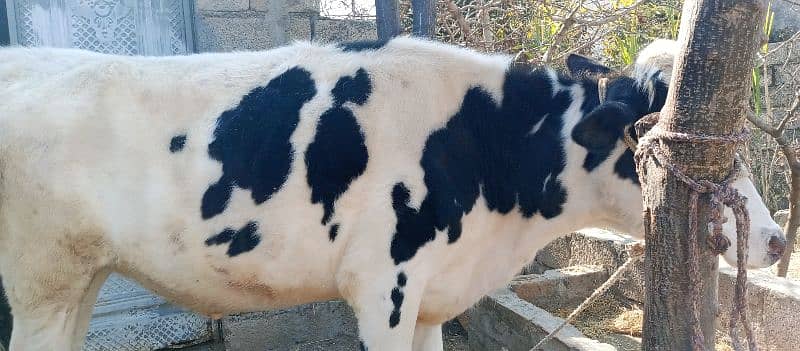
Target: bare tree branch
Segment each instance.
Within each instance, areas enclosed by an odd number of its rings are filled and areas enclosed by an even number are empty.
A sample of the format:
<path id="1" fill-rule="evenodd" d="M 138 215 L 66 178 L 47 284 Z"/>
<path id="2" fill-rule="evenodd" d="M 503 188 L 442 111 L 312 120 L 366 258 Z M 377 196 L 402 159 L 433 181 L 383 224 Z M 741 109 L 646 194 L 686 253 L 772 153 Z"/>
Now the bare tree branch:
<path id="1" fill-rule="evenodd" d="M 786 128 L 788 121 L 794 116 L 798 109 L 798 106 L 800 106 L 800 91 L 795 92 L 795 98 L 790 108 L 786 112 L 786 114 L 779 124 L 776 130 L 782 135 Z"/>
<path id="2" fill-rule="evenodd" d="M 764 57 L 768 56 L 781 49 L 788 44 L 792 44 L 799 39 L 800 39 L 800 31 L 799 31 L 793 35 L 788 39 L 784 41 L 780 44 L 769 50 L 765 56 L 764 54 Z"/>
<path id="3" fill-rule="evenodd" d="M 562 24 L 559 30 L 554 37 L 548 48 L 543 55 L 542 60 L 545 63 L 550 63 L 552 54 L 555 48 L 563 39 L 567 32 L 575 23 L 575 16 L 577 12 L 581 9 L 585 0 L 579 0 L 576 6 L 562 22 Z"/>
<path id="4" fill-rule="evenodd" d="M 574 20 L 578 24 L 586 26 L 598 26 L 609 23 L 615 21 L 628 14 L 637 8 L 641 5 L 650 1 L 651 0 L 638 0 L 637 2 L 628 7 L 621 9 L 617 12 L 613 14 L 597 20 L 586 20 L 578 18 Z"/>
<path id="5" fill-rule="evenodd" d="M 471 32 L 470 28 L 463 15 L 460 8 L 457 6 L 453 0 L 447 0 L 445 1 L 448 11 L 458 25 L 462 33 L 464 41 L 468 43 L 472 42 L 471 37 Z"/>

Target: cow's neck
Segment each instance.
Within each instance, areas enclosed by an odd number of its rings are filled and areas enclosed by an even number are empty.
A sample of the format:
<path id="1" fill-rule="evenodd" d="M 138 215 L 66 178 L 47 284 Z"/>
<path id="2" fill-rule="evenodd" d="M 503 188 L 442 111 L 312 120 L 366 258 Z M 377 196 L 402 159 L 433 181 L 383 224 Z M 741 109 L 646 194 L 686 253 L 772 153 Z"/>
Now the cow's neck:
<path id="1" fill-rule="evenodd" d="M 533 124 L 529 141 L 535 146 L 526 154 L 535 155 L 533 162 L 521 162 L 523 172 L 529 165 L 533 189 L 541 189 L 540 210 L 530 217 L 530 233 L 539 233 L 548 241 L 577 230 L 589 227 L 605 227 L 627 232 L 637 231 L 640 218 L 625 218 L 629 206 L 637 206 L 641 203 L 639 187 L 631 180 L 636 178 L 635 172 L 631 170 L 632 175 L 622 174 L 617 161 L 627 156 L 631 156 L 622 143 L 612 150 L 601 155 L 589 153 L 587 149 L 575 143 L 571 137 L 572 130 L 583 117 L 600 103 L 596 84 L 572 80 L 551 70 L 542 70 L 530 75 L 521 74 L 515 77 L 513 70 L 507 78 L 507 82 L 517 80 L 528 84 L 506 84 L 504 91 L 504 109 L 518 116 L 519 124 Z M 524 94 L 523 90 L 532 90 L 528 97 L 539 96 L 542 100 L 538 101 L 534 98 L 515 100 Z M 550 94 L 542 94 L 536 91 L 537 87 L 550 85 Z M 620 196 L 615 193 L 623 189 L 629 196 Z M 529 117 L 519 113 L 525 110 L 531 111 Z M 563 157 L 555 156 L 559 151 L 563 151 Z M 524 206 L 520 202 L 520 208 L 525 216 Z M 558 161 L 563 162 L 563 166 L 556 165 Z M 556 191 L 556 184 L 563 193 Z M 512 89 L 520 86 L 526 89 Z M 525 118 L 532 119 L 524 123 Z M 632 211 L 638 215 L 641 211 Z"/>

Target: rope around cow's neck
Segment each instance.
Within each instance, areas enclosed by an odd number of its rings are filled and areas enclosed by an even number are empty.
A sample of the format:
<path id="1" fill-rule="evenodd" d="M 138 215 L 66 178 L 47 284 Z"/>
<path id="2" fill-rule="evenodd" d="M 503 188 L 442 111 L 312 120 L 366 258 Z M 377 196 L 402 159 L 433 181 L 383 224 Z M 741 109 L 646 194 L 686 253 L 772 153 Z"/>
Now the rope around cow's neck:
<path id="1" fill-rule="evenodd" d="M 689 251 L 689 277 L 693 290 L 691 296 L 693 316 L 693 350 L 705 350 L 704 336 L 700 326 L 698 313 L 700 292 L 700 282 L 699 261 L 700 251 L 697 234 L 698 222 L 698 204 L 700 194 L 709 194 L 711 205 L 709 217 L 713 230 L 708 244 L 716 255 L 725 251 L 731 243 L 722 235 L 722 225 L 725 221 L 724 212 L 725 206 L 732 208 L 736 222 L 737 234 L 737 275 L 734 298 L 734 304 L 729 325 L 729 331 L 735 350 L 743 350 L 736 333 L 737 320 L 742 323 L 750 350 L 757 350 L 757 345 L 746 312 L 746 268 L 748 239 L 750 220 L 745 206 L 747 198 L 741 195 L 730 183 L 736 179 L 741 161 L 736 157 L 733 170 L 724 181 L 718 184 L 705 180 L 694 180 L 668 159 L 662 147 L 664 141 L 725 144 L 737 144 L 747 140 L 749 132 L 746 128 L 739 133 L 727 136 L 714 136 L 673 132 L 664 130 L 658 123 L 658 112 L 642 118 L 635 126 L 642 136 L 635 151 L 635 159 L 641 183 L 646 185 L 646 160 L 652 158 L 690 188 Z M 643 131 L 652 124 L 648 132 Z"/>

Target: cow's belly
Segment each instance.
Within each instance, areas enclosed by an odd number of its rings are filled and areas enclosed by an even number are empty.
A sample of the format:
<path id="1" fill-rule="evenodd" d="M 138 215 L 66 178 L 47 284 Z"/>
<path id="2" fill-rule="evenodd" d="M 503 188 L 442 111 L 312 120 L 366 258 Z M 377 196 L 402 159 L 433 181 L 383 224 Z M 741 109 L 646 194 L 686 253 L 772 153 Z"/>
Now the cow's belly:
<path id="1" fill-rule="evenodd" d="M 174 182 L 167 176 L 160 175 L 138 180 L 127 178 L 139 184 L 140 194 L 129 194 L 121 207 L 108 204 L 99 207 L 115 212 L 131 214 L 131 218 L 121 221 L 112 213 L 106 213 L 105 218 L 113 218 L 110 234 L 119 263 L 115 269 L 141 282 L 147 287 L 175 302 L 207 315 L 218 315 L 286 306 L 339 297 L 334 277 L 344 240 L 329 241 L 329 225 L 319 223 L 323 215 L 322 205 L 310 203 L 310 193 L 302 178 L 291 176 L 280 190 L 267 201 L 259 204 L 255 203 L 249 190 L 235 189 L 225 211 L 211 218 L 203 219 L 200 210 L 203 195 L 209 180 L 189 178 Z M 105 193 L 118 194 L 122 184 L 119 179 Z"/>
<path id="2" fill-rule="evenodd" d="M 231 244 L 209 245 L 205 242 L 219 230 L 209 230 L 213 225 L 202 224 L 188 227 L 183 231 L 163 231 L 151 232 L 133 240 L 126 240 L 130 245 L 119 251 L 120 263 L 116 269 L 143 283 L 147 287 L 175 302 L 207 315 L 222 315 L 237 312 L 259 310 L 267 308 L 282 307 L 338 297 L 335 281 L 335 257 L 339 256 L 337 244 L 327 241 L 327 234 L 316 220 L 269 222 L 269 218 L 282 215 L 292 219 L 278 210 L 265 210 L 264 216 L 247 220 L 261 219 L 257 223 L 270 223 L 259 226 L 260 241 L 251 251 L 230 256 Z M 152 237 L 161 235 L 159 239 L 143 241 L 144 237 Z"/>

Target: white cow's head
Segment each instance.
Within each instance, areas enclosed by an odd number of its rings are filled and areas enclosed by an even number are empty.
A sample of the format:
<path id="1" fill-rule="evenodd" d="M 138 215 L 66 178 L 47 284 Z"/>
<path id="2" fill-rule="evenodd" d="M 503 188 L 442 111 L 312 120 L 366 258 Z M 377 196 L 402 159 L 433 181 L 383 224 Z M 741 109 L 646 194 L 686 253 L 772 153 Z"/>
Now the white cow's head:
<path id="1" fill-rule="evenodd" d="M 664 106 L 678 43 L 668 40 L 658 40 L 641 52 L 630 75 L 617 74 L 609 68 L 582 56 L 573 55 L 568 58 L 567 65 L 573 76 L 584 81 L 584 86 L 597 86 L 600 103 L 582 118 L 572 131 L 572 139 L 591 153 L 606 157 L 614 162 L 604 162 L 610 164 L 594 171 L 612 173 L 599 178 L 603 180 L 601 197 L 612 210 L 609 214 L 611 223 L 616 223 L 616 228 L 640 237 L 644 234 L 641 225 L 641 190 L 639 186 L 632 153 L 625 142 L 625 132 L 630 132 L 628 141 L 637 140 L 633 128 L 627 128 L 646 115 L 659 111 Z M 785 249 L 785 237 L 780 227 L 775 223 L 752 182 L 749 171 L 743 167 L 732 184 L 747 200 L 747 209 L 751 219 L 747 268 L 760 268 L 772 265 L 779 259 Z M 726 208 L 725 213 L 727 220 L 723 226 L 723 233 L 732 243 L 723 255 L 729 264 L 736 265 L 736 246 L 737 240 L 735 220 L 731 208 Z"/>

